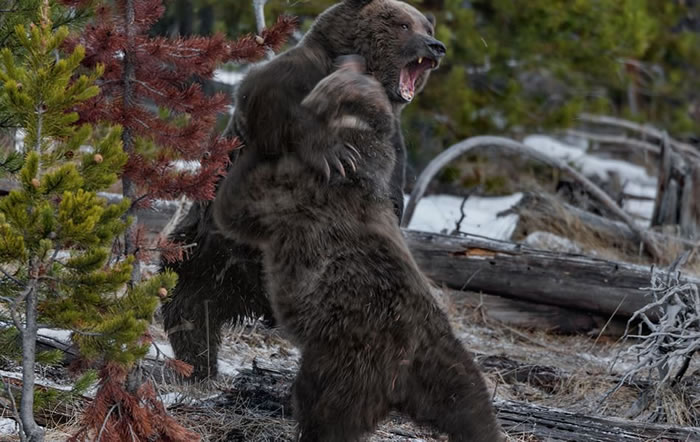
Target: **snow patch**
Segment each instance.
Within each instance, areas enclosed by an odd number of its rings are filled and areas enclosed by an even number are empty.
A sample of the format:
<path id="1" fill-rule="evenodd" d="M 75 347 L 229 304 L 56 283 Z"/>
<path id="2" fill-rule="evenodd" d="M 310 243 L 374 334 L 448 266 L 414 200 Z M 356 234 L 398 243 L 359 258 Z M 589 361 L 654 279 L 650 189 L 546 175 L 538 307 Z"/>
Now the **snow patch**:
<path id="1" fill-rule="evenodd" d="M 39 328 L 38 331 L 38 335 L 43 337 L 50 338 L 65 344 L 70 344 L 71 340 L 71 336 L 72 332 L 68 330 L 59 329 Z"/>
<path id="2" fill-rule="evenodd" d="M 246 368 L 246 364 L 243 362 L 242 358 L 230 359 L 219 359 L 217 364 L 219 373 L 233 377 L 239 375 L 241 370 Z"/>
<path id="3" fill-rule="evenodd" d="M 147 357 L 158 360 L 164 360 L 163 355 L 168 358 L 175 358 L 174 352 L 170 344 L 161 342 L 157 342 L 155 345 L 151 345 L 148 352 Z"/>
<path id="4" fill-rule="evenodd" d="M 8 418 L 0 418 L 0 435 L 9 435 L 18 434 L 19 428 L 15 420 Z"/>
<path id="5" fill-rule="evenodd" d="M 502 197 L 480 197 L 472 196 L 468 198 L 463 208 L 465 217 L 461 222 L 459 230 L 464 233 L 473 234 L 500 240 L 509 240 L 517 225 L 519 217 L 514 214 L 499 217 L 498 213 L 510 209 L 522 199 L 522 192 Z M 464 198 L 451 195 L 429 195 L 420 200 L 409 226 L 410 229 L 436 233 L 450 233 L 455 229 L 457 221 L 461 218 L 461 208 Z"/>
<path id="6" fill-rule="evenodd" d="M 195 160 L 188 161 L 186 160 L 176 160 L 171 163 L 174 169 L 179 172 L 194 172 L 199 170 L 201 166 L 200 162 Z"/>
<path id="7" fill-rule="evenodd" d="M 618 174 L 622 182 L 632 182 L 651 186 L 656 184 L 656 179 L 648 174 L 644 168 L 621 160 L 602 158 L 590 155 L 586 152 L 585 148 L 572 146 L 545 135 L 532 135 L 525 138 L 523 143 L 542 153 L 571 163 L 580 169 L 583 174 L 590 177 L 595 176 L 603 180 L 608 180 L 610 172 Z"/>
<path id="8" fill-rule="evenodd" d="M 581 247 L 573 241 L 549 232 L 537 231 L 528 235 L 524 240 L 524 244 L 537 249 L 547 250 L 555 252 L 578 254 L 582 253 Z"/>

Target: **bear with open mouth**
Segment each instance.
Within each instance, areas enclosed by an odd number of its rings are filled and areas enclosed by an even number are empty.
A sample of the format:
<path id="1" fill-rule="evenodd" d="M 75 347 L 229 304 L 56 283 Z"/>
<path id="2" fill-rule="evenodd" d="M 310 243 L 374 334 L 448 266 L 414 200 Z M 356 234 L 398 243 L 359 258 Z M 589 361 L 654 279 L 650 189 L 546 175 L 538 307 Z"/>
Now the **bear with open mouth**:
<path id="1" fill-rule="evenodd" d="M 463 347 L 431 292 L 431 286 L 414 261 L 397 223 L 394 184 L 397 156 L 394 140 L 399 110 L 419 92 L 445 52 L 444 45 L 433 37 L 434 23 L 416 9 L 397 0 L 347 0 L 319 18 L 302 45 L 253 70 L 237 90 L 236 128 L 246 143 L 240 157 L 223 182 L 213 206 L 214 219 L 222 234 L 262 251 L 265 282 L 275 317 L 303 355 L 293 390 L 294 414 L 299 423 L 298 441 L 359 441 L 393 410 L 402 411 L 418 423 L 430 425 L 457 441 L 504 441 L 484 380 L 470 353 Z M 331 39 L 342 30 L 356 35 L 344 48 L 345 38 Z"/>

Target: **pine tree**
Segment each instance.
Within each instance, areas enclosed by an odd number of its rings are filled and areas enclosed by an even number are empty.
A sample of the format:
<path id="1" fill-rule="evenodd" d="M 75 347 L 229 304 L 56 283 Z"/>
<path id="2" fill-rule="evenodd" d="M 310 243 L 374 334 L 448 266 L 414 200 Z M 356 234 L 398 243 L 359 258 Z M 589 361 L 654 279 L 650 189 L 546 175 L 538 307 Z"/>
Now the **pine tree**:
<path id="1" fill-rule="evenodd" d="M 17 416 L 23 441 L 42 441 L 44 433 L 34 419 L 34 376 L 38 324 L 45 324 L 70 330 L 85 364 L 102 366 L 100 388 L 77 437 L 83 439 L 102 431 L 102 441 L 141 440 L 196 440 L 197 436 L 184 429 L 166 414 L 150 383 L 144 383 L 133 392 L 126 391 L 126 375 L 135 362 L 146 354 L 149 345 L 147 328 L 161 296 L 176 283 L 176 275 L 166 272 L 140 285 L 129 285 L 134 257 L 112 253 L 114 239 L 125 231 L 127 224 L 124 215 L 132 203 L 126 198 L 121 203 L 110 205 L 96 194 L 114 183 L 128 158 L 122 147 L 122 128 L 114 127 L 94 131 L 89 124 L 75 124 L 80 117 L 72 109 L 100 93 L 94 83 L 105 69 L 98 64 L 93 72 L 76 75 L 85 54 L 83 46 L 76 46 L 63 58 L 59 50 L 69 32 L 66 27 L 53 28 L 47 2 L 42 5 L 39 24 L 15 26 L 15 37 L 22 50 L 14 52 L 6 47 L 0 53 L 0 80 L 3 102 L 26 133 L 26 154 L 15 158 L 5 172 L 18 181 L 19 187 L 0 200 L 0 270 L 4 276 L 0 284 L 0 300 L 6 303 L 10 318 L 22 337 L 22 392 Z"/>
<path id="2" fill-rule="evenodd" d="M 118 123 L 123 126 L 122 141 L 129 158 L 122 178 L 123 194 L 135 203 L 128 212 L 133 216 L 138 208 L 147 208 L 156 198 L 175 199 L 184 196 L 194 200 L 209 200 L 214 197 L 215 185 L 227 167 L 230 152 L 238 146 L 239 141 L 214 134 L 217 116 L 225 110 L 228 99 L 222 92 L 208 97 L 199 82 L 212 78 L 214 69 L 224 61 L 250 61 L 262 58 L 268 48 L 278 49 L 294 28 L 294 21 L 284 17 L 260 36 L 247 35 L 233 42 L 227 40 L 220 34 L 209 37 L 169 38 L 148 36 L 148 31 L 164 12 L 162 0 L 117 0 L 113 9 L 103 6 L 98 12 L 98 19 L 70 44 L 83 44 L 86 48 L 85 67 L 92 68 L 99 63 L 105 65 L 100 94 L 80 108 L 81 121 Z M 156 245 L 145 245 L 137 226 L 126 235 L 126 253 L 157 249 L 165 250 L 177 258 L 173 244 L 163 238 L 156 239 Z M 132 278 L 138 282 L 141 273 L 136 269 Z M 182 164 L 195 165 L 189 169 L 180 168 Z"/>
<path id="3" fill-rule="evenodd" d="M 16 38 L 15 27 L 20 24 L 35 23 L 39 21 L 39 10 L 43 0 L 15 0 L 11 1 L 0 1 L 0 48 L 7 48 L 16 53 L 22 50 L 22 46 Z M 50 5 L 50 13 L 52 25 L 55 29 L 61 26 L 66 26 L 73 28 L 80 26 L 91 13 L 91 9 L 88 4 L 88 0 L 65 0 Z M 7 106 L 0 101 L 0 131 L 13 130 L 17 125 L 13 115 L 6 112 Z"/>

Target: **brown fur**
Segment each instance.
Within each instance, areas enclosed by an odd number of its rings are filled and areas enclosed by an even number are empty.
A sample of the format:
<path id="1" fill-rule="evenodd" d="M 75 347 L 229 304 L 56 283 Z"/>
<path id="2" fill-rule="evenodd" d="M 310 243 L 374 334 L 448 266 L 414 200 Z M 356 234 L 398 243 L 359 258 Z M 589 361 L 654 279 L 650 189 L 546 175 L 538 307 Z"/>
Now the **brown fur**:
<path id="1" fill-rule="evenodd" d="M 371 430 L 393 409 L 402 411 L 420 423 L 429 424 L 450 435 L 452 441 L 503 441 L 484 382 L 472 357 L 454 335 L 447 318 L 431 294 L 429 283 L 415 264 L 396 221 L 391 185 L 397 157 L 392 141 L 400 102 L 390 72 L 402 65 L 395 54 L 414 59 L 422 48 L 411 45 L 413 36 L 432 32 L 432 25 L 417 11 L 395 0 L 376 0 L 363 7 L 346 2 L 343 7 L 354 8 L 367 25 L 377 27 L 373 34 L 384 46 L 356 45 L 356 50 L 367 59 L 367 67 L 373 76 L 364 75 L 357 59 L 345 60 L 340 68 L 313 81 L 314 86 L 297 101 L 284 102 L 284 113 L 292 109 L 291 119 L 275 131 L 262 131 L 273 102 L 258 102 L 258 93 L 266 100 L 278 99 L 287 92 L 275 91 L 274 83 L 260 82 L 265 76 L 258 71 L 255 84 L 242 85 L 237 125 L 251 147 L 225 179 L 214 205 L 215 222 L 226 235 L 262 250 L 266 284 L 275 316 L 302 351 L 302 362 L 293 393 L 300 441 L 355 441 Z M 311 45 L 295 52 L 293 57 L 274 66 L 277 76 L 293 70 L 306 70 L 307 78 L 323 74 L 334 65 Z M 391 32 L 380 33 L 395 22 L 409 20 L 411 31 L 397 37 Z M 339 173 L 330 174 L 328 165 L 334 166 Z"/>
<path id="2" fill-rule="evenodd" d="M 396 67 L 418 53 L 428 56 L 431 50 L 440 50 L 442 44 L 429 38 L 433 30 L 429 20 L 403 4 L 394 2 L 399 8 L 392 14 L 388 3 L 365 0 L 347 0 L 324 11 L 297 47 L 252 70 L 240 86 L 236 106 L 236 133 L 246 144 L 243 155 L 274 156 L 280 149 L 295 150 L 296 141 L 305 140 L 299 152 L 305 155 L 317 170 L 324 171 L 328 160 L 335 169 L 338 159 L 348 167 L 345 149 L 338 145 L 331 150 L 321 147 L 328 153 L 322 158 L 313 154 L 323 143 L 328 127 L 323 118 L 317 120 L 299 104 L 320 80 L 332 73 L 334 59 L 351 54 L 361 54 L 376 77 L 381 79 L 386 88 L 395 88 Z M 245 316 L 251 317 L 263 316 L 269 324 L 275 321 L 263 286 L 261 258 L 258 250 L 222 236 L 214 228 L 210 205 L 197 203 L 173 234 L 172 239 L 193 246 L 184 261 L 168 266 L 178 273 L 179 281 L 168 302 L 163 307 L 164 324 L 176 356 L 194 366 L 193 380 L 216 376 L 220 329 L 225 322 Z M 394 114 L 391 142 L 397 157 L 390 182 L 391 196 L 398 222 L 402 214 L 405 165 L 405 149 L 400 127 L 399 114 L 405 104 L 394 90 L 388 91 Z M 410 23 L 411 29 L 420 31 L 407 33 L 400 39 L 390 38 L 385 28 L 396 29 L 400 23 Z M 427 73 L 417 81 L 416 92 L 420 91 L 428 77 Z M 254 121 L 246 121 L 245 115 L 255 115 Z M 380 34 L 384 42 L 372 42 Z"/>

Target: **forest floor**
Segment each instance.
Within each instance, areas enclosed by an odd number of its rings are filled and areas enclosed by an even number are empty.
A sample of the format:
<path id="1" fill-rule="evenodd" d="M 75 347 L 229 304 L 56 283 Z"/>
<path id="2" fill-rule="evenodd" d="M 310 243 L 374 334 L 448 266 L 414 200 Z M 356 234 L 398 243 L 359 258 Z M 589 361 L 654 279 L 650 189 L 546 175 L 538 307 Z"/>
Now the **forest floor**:
<path id="1" fill-rule="evenodd" d="M 618 384 L 626 368 L 635 361 L 633 357 L 623 355 L 628 345 L 603 335 L 571 336 L 522 330 L 489 321 L 484 311 L 455 299 L 445 299 L 455 331 L 468 349 L 473 352 L 484 373 L 496 401 L 521 401 L 592 416 L 623 417 L 639 396 L 640 388 L 628 383 L 603 400 Z M 217 382 L 197 387 L 187 386 L 161 385 L 172 412 L 184 423 L 212 441 L 292 441 L 294 422 L 290 417 L 286 398 L 299 355 L 298 351 L 274 331 L 248 324 L 227 329 L 220 361 L 222 373 Z M 368 441 L 435 441 L 446 440 L 429 429 L 418 427 L 399 415 L 391 415 L 374 433 Z M 695 426 L 700 419 L 700 395 L 681 388 L 672 393 L 665 394 L 663 404 L 669 423 Z M 687 385 L 700 385 L 700 358 L 695 357 L 686 378 Z M 511 441 L 542 441 L 529 432 L 510 428 L 509 435 Z M 216 397 L 193 403 L 193 395 L 197 397 Z"/>

